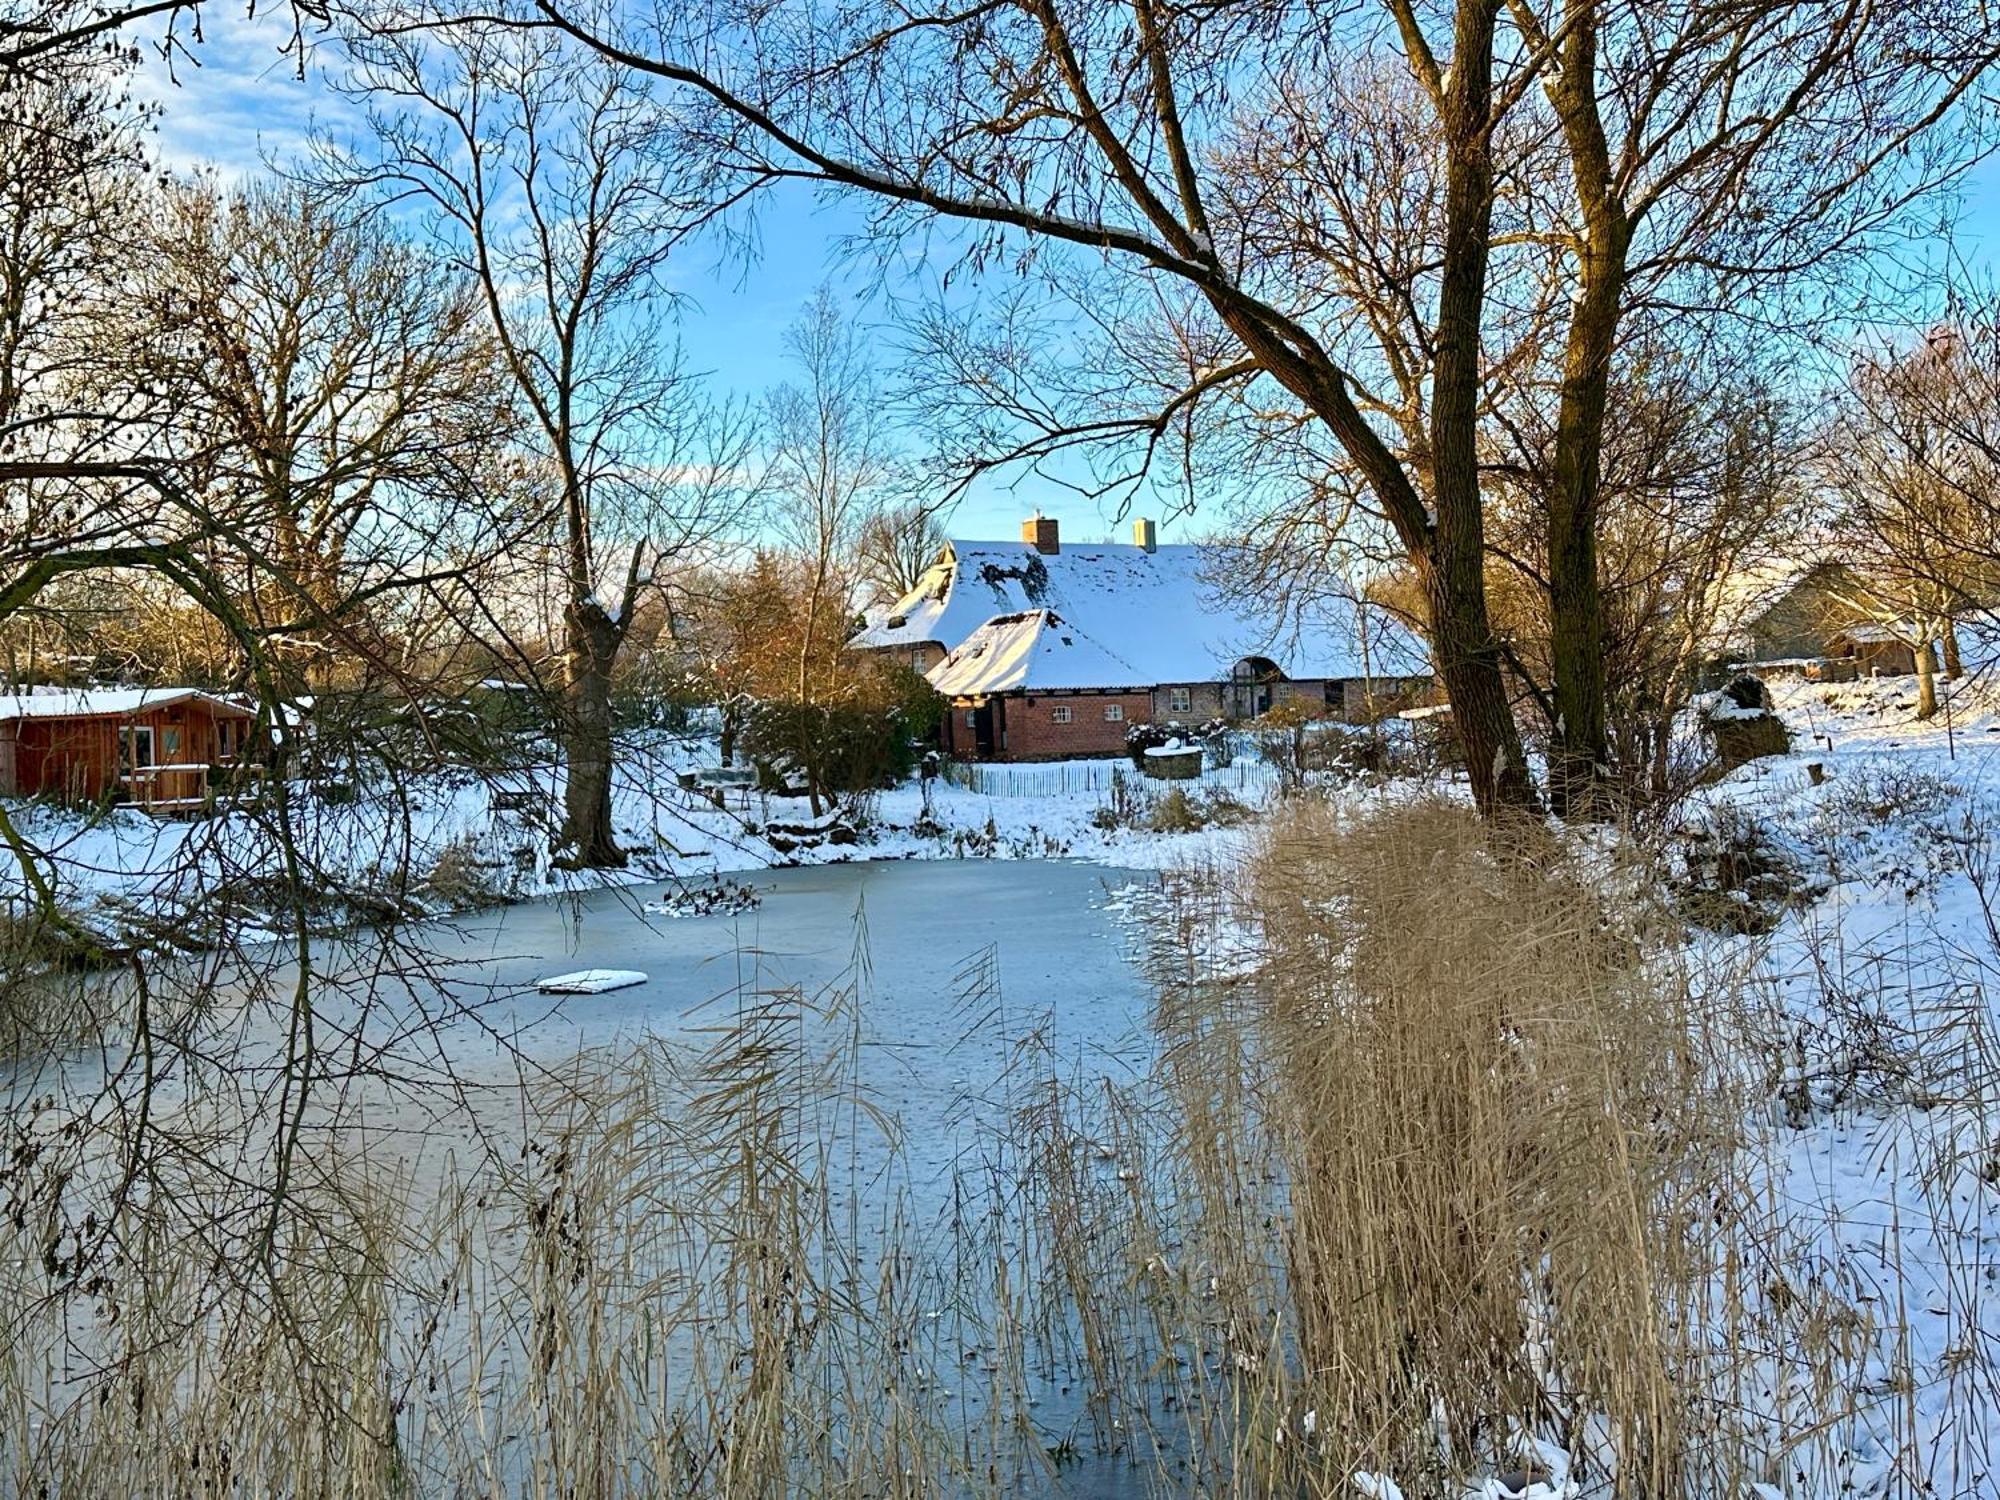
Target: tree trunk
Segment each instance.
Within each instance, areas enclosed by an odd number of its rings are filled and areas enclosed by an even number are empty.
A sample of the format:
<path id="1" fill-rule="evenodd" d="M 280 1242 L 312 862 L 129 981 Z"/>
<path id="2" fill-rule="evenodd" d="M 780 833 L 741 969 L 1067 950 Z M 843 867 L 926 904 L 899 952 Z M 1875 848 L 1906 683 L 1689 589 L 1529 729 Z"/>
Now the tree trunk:
<path id="1" fill-rule="evenodd" d="M 1947 621 L 1942 631 L 1941 638 L 1943 658 L 1943 674 L 1945 678 L 1954 680 L 1962 676 L 1964 670 L 1959 640 L 1956 633 L 1955 623 Z"/>
<path id="2" fill-rule="evenodd" d="M 1446 219 L 1439 287 L 1431 429 L 1432 496 L 1436 513 L 1428 555 L 1418 560 L 1433 626 L 1433 646 L 1476 801 L 1487 817 L 1504 808 L 1533 809 L 1536 804 L 1490 625 L 1484 579 L 1483 505 L 1477 447 L 1482 384 L 1480 341 L 1493 197 L 1491 78 L 1497 3 L 1461 0 L 1456 19 L 1453 66 L 1442 113 L 1447 136 Z"/>
<path id="3" fill-rule="evenodd" d="M 1932 643 L 1927 641 L 1920 644 L 1914 653 L 1918 685 L 1918 698 L 1916 715 L 1919 720 L 1928 720 L 1936 714 L 1938 706 L 1936 684 L 1936 656 Z"/>
<path id="4" fill-rule="evenodd" d="M 824 536 L 809 599 L 797 664 L 798 723 L 802 732 L 798 748 L 799 767 L 805 778 L 811 816 L 816 821 L 823 815 L 822 778 L 817 750 L 820 738 L 813 726 L 810 665 L 816 641 L 817 619 L 828 566 L 827 545 Z"/>
<path id="5" fill-rule="evenodd" d="M 564 825 L 558 843 L 561 864 L 570 868 L 622 867 L 627 859 L 614 840 L 611 801 L 613 754 L 610 675 L 624 633 L 621 625 L 592 600 L 572 604 L 567 614 L 567 677 L 563 719 L 563 746 L 566 764 Z"/>
<path id="6" fill-rule="evenodd" d="M 1584 218 L 1579 254 L 1579 287 L 1567 333 L 1547 517 L 1552 693 L 1556 716 L 1549 756 L 1549 791 L 1552 808 L 1560 817 L 1604 816 L 1608 749 L 1603 611 L 1598 569 L 1597 531 L 1603 436 L 1631 229 L 1610 192 L 1604 139 L 1594 103 L 1595 25 L 1579 24 L 1565 42 L 1565 61 L 1554 95 L 1570 141 L 1579 202 Z"/>
<path id="7" fill-rule="evenodd" d="M 1534 812 L 1537 801 L 1521 746 L 1496 645 L 1485 625 L 1483 589 L 1475 607 L 1441 575 L 1432 571 L 1427 582 L 1436 668 L 1447 692 L 1452 726 L 1460 747 L 1476 803 L 1482 815 L 1489 817 L 1503 810 Z"/>

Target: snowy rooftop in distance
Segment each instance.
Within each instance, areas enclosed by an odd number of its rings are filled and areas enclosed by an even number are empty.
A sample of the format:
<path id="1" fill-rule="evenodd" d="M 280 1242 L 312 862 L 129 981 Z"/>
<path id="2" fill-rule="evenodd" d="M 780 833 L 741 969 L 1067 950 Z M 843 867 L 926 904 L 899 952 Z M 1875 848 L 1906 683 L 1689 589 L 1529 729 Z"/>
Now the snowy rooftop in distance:
<path id="1" fill-rule="evenodd" d="M 68 718 L 102 716 L 125 716 L 187 700 L 200 700 L 233 713 L 250 714 L 252 710 L 221 696 L 191 687 L 164 688 L 84 689 L 37 688 L 28 692 L 0 696 L 0 721 L 34 718 Z"/>
<path id="2" fill-rule="evenodd" d="M 1412 634 L 1383 609 L 1330 598 L 1292 628 L 1279 632 L 1276 609 L 1267 616 L 1246 601 L 1220 595 L 1203 568 L 1226 565 L 1226 549 L 1212 546 L 1069 543 L 1046 555 L 1027 542 L 952 541 L 911 593 L 855 638 L 856 647 L 879 649 L 937 643 L 957 658 L 979 645 L 977 656 L 941 663 L 931 674 L 933 684 L 946 693 L 1006 691 L 1013 687 L 1118 687 L 1228 680 L 1235 663 L 1250 655 L 1268 658 L 1288 677 L 1298 679 L 1414 675 L 1429 671 L 1424 649 Z"/>

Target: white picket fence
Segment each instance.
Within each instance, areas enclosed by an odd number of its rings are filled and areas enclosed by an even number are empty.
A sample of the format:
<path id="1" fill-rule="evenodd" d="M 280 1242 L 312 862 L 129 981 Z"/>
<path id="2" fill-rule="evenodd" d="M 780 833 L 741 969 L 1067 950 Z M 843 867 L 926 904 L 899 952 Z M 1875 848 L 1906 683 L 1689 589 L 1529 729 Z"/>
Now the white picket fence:
<path id="1" fill-rule="evenodd" d="M 943 777 L 953 784 L 980 795 L 998 798 L 1046 799 L 1079 795 L 1101 796 L 1110 793 L 1115 778 L 1121 776 L 1138 785 L 1155 790 L 1174 784 L 1143 777 L 1126 760 L 1088 760 L 1078 761 L 1012 763 L 946 762 Z M 1253 758 L 1238 758 L 1228 766 L 1204 768 L 1198 786 L 1223 790 L 1249 801 L 1263 797 L 1276 785 L 1276 775 L 1270 766 Z"/>

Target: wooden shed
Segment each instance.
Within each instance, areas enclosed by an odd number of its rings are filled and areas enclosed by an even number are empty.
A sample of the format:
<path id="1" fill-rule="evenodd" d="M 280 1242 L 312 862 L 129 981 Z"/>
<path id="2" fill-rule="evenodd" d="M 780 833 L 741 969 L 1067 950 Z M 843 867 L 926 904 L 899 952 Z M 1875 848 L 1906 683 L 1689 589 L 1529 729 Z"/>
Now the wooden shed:
<path id="1" fill-rule="evenodd" d="M 194 812 L 208 806 L 217 768 L 234 768 L 242 761 L 257 719 L 254 711 L 228 699 L 193 688 L 46 690 L 0 697 L 0 795 L 47 796 L 75 802 L 124 801 L 161 813 Z"/>

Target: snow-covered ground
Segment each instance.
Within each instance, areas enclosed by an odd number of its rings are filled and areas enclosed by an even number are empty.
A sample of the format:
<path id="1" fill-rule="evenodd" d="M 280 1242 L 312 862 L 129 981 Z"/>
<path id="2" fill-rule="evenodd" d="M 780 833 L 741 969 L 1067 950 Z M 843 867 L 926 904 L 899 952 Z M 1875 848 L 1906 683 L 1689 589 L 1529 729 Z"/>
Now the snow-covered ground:
<path id="1" fill-rule="evenodd" d="M 637 731 L 622 739 L 614 786 L 614 824 L 630 862 L 620 871 L 568 871 L 550 862 L 551 829 L 559 814 L 557 774 L 545 767 L 495 777 L 442 770 L 398 784 L 356 787 L 351 799 L 322 800 L 306 782 L 293 783 L 289 827 L 310 887 L 353 899 L 365 914 L 374 900 L 424 911 L 668 879 L 699 890 L 732 873 L 782 866 L 878 859 L 1075 857 L 1123 867 L 1153 868 L 1230 858 L 1278 784 L 1269 767 L 1248 757 L 1182 787 L 1204 827 L 1154 831 L 1151 813 L 1170 785 L 1140 776 L 1124 758 L 1041 765 L 970 767 L 843 802 L 836 819 L 815 820 L 806 800 L 729 787 L 712 794 L 681 788 L 680 774 L 716 763 L 712 739 Z M 137 931 L 223 906 L 248 914 L 278 905 L 266 883 L 282 877 L 287 861 L 271 805 L 189 821 L 164 821 L 127 807 L 91 814 L 43 803 L 15 803 L 12 818 L 63 907 L 108 934 Z M 0 901 L 21 899 L 28 886 L 16 859 L 0 856 Z M 846 825 L 839 838 L 820 837 L 831 820 Z"/>
<path id="2" fill-rule="evenodd" d="M 1770 685 L 1795 747 L 1695 792 L 1680 814 L 1679 839 L 1701 892 L 1718 970 L 1752 972 L 1765 1101 L 1753 1126 L 1772 1213 L 1783 1218 L 1791 1250 L 1770 1274 L 1792 1285 L 1834 1289 L 1864 1320 L 1852 1329 L 1861 1375 L 1847 1390 L 1761 1394 L 1773 1430 L 1773 1464 L 1757 1500 L 1918 1495 L 2000 1497 L 2000 861 L 1991 832 L 2000 816 L 2000 689 L 1975 681 L 1946 686 L 1944 710 L 1928 724 L 1914 720 L 1915 680 L 1908 677 L 1830 686 L 1780 679 Z M 845 810 L 855 841 L 817 840 L 804 801 L 729 789 L 720 804 L 678 786 L 678 773 L 714 762 L 712 742 L 645 734 L 624 742 L 614 816 L 632 864 L 614 875 L 563 872 L 549 865 L 547 813 L 497 807 L 487 782 L 442 774 L 331 806 L 303 798 L 292 831 L 307 857 L 355 887 L 407 891 L 416 904 L 452 905 L 453 886 L 520 898 L 607 883 L 674 880 L 730 898 L 729 874 L 776 866 L 875 859 L 1075 857 L 1130 869 L 1230 865 L 1248 846 L 1277 785 L 1267 766 L 1244 759 L 1187 788 L 1223 815 L 1196 831 L 1155 831 L 1152 807 L 1170 788 L 1140 780 L 1124 760 L 997 768 L 884 790 Z M 168 824 L 124 811 L 94 821 L 44 806 L 13 808 L 19 832 L 43 851 L 64 903 L 116 925 L 212 899 L 219 871 L 252 885 L 281 858 L 265 813 Z M 1158 913 L 1146 891 L 1122 889 L 1105 904 L 1139 925 Z M 551 807 L 555 782 L 535 775 L 529 806 Z M 1234 929 L 1218 936 L 1234 954 L 1252 949 Z M 1792 1463 L 1784 1434 L 1809 1433 Z"/>
<path id="3" fill-rule="evenodd" d="M 2000 866 L 1992 836 L 2000 810 L 2000 694 L 1974 680 L 1955 686 L 1933 722 L 1916 722 L 1914 678 L 1830 685 L 1774 680 L 1774 704 L 1794 734 L 1794 753 L 1750 764 L 1697 796 L 1686 819 L 1734 851 L 1734 871 L 1752 873 L 1766 934 L 1718 939 L 1724 949 L 1753 960 L 1774 1047 L 1770 1117 L 1757 1125 L 1775 1208 L 1787 1218 L 1798 1249 L 1776 1272 L 1801 1285 L 1834 1287 L 1872 1323 L 1863 1379 L 1848 1393 L 1855 1412 L 1834 1425 L 1834 1467 L 1774 1473 L 1769 1495 L 2000 1495 L 2000 1023 Z"/>

